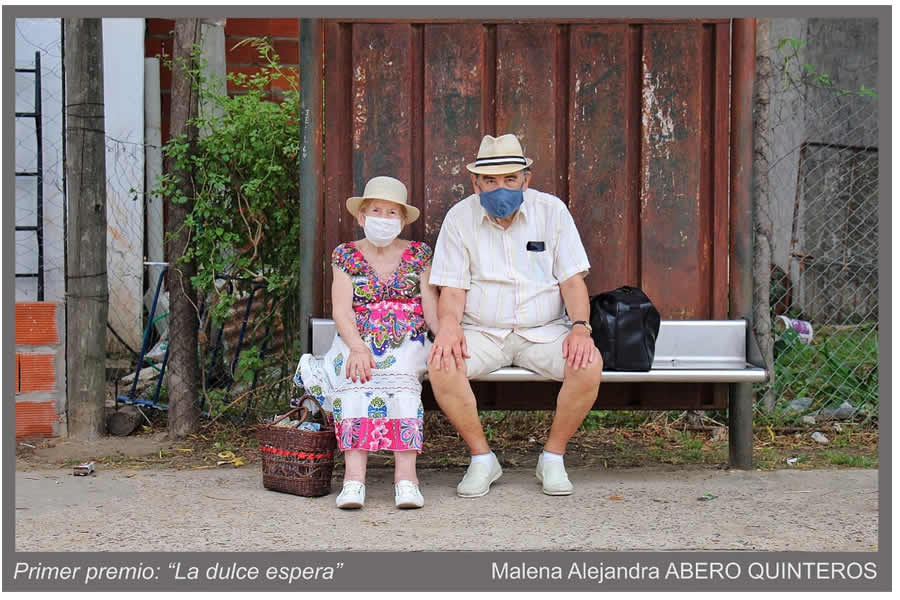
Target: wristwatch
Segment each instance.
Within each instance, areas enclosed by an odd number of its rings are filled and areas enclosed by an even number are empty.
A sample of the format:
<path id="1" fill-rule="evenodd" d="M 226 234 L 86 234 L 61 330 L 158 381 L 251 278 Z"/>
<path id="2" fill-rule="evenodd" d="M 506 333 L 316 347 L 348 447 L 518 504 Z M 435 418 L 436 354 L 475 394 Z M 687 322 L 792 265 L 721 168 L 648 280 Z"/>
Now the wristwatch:
<path id="1" fill-rule="evenodd" d="M 589 334 L 592 334 L 592 327 L 587 321 L 581 320 L 572 323 L 572 328 L 576 325 L 580 325 L 584 326 L 587 330 Z"/>

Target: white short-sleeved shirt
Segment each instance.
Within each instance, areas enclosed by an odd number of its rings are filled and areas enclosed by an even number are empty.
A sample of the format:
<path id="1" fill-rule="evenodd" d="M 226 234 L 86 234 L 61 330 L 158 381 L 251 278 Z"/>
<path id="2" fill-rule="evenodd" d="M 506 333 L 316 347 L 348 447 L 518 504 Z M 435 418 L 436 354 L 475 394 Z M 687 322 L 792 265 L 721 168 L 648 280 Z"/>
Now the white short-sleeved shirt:
<path id="1" fill-rule="evenodd" d="M 552 341 L 568 331 L 569 325 L 559 283 L 579 273 L 583 278 L 591 266 L 572 217 L 564 203 L 558 197 L 529 188 L 524 193 L 524 200 L 509 228 L 505 230 L 491 219 L 474 194 L 460 201 L 449 210 L 443 222 L 436 244 L 430 278 L 433 285 L 467 290 L 466 304 L 462 321 L 463 328 L 482 331 L 502 341 L 513 330 L 529 341 L 543 343 Z"/>

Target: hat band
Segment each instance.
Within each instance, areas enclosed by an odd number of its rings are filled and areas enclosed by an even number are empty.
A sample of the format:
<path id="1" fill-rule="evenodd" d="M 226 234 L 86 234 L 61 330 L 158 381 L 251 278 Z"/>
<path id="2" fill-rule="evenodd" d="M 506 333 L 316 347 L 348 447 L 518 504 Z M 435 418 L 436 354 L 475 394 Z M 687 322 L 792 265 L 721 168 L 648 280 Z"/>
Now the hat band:
<path id="1" fill-rule="evenodd" d="M 503 157 L 481 158 L 477 158 L 475 162 L 476 167 L 497 165 L 514 164 L 526 165 L 527 163 L 526 158 L 519 156 L 501 156 Z"/>

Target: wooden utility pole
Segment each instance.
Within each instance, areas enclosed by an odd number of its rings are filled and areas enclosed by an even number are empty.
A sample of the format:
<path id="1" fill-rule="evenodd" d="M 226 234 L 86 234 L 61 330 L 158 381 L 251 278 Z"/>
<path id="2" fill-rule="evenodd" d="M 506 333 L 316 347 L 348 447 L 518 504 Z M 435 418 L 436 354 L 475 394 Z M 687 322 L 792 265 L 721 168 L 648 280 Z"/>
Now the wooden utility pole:
<path id="1" fill-rule="evenodd" d="M 66 352 L 68 433 L 70 437 L 81 440 L 96 439 L 105 436 L 105 355 L 108 309 L 107 261 L 106 249 L 107 237 L 103 62 L 102 55 L 102 19 L 65 18 L 64 22 L 67 160 L 65 165 L 68 197 L 66 323 L 67 348 Z"/>
<path id="2" fill-rule="evenodd" d="M 166 373 L 169 394 L 168 415 L 168 433 L 170 438 L 179 439 L 198 430 L 200 416 L 200 373 L 198 357 L 198 336 L 199 318 L 196 293 L 190 279 L 197 272 L 194 264 L 179 264 L 191 237 L 185 225 L 186 217 L 193 209 L 192 173 L 176 169 L 175 165 L 170 165 L 170 171 L 180 179 L 180 194 L 189 200 L 181 204 L 169 202 L 166 229 L 166 252 L 168 259 L 167 286 L 169 294 L 169 359 Z M 176 19 L 173 47 L 170 140 L 185 133 L 190 150 L 188 154 L 192 154 L 198 135 L 196 127 L 188 123 L 190 118 L 197 116 L 198 94 L 186 69 L 193 65 L 192 47 L 200 42 L 201 19 Z"/>

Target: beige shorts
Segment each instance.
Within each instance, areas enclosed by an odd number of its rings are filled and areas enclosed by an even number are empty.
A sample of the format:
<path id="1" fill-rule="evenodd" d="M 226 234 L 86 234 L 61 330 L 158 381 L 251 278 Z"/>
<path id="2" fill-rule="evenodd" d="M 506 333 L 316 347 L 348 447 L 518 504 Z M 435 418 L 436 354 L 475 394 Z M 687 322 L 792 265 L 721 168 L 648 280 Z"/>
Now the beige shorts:
<path id="1" fill-rule="evenodd" d="M 470 358 L 466 359 L 467 369 L 467 378 L 472 379 L 490 373 L 500 368 L 513 365 L 528 369 L 552 380 L 563 381 L 565 371 L 565 360 L 562 355 L 562 346 L 567 334 L 563 334 L 553 341 L 546 343 L 538 343 L 532 342 L 513 332 L 506 337 L 501 346 L 496 339 L 482 332 L 470 330 L 464 330 L 468 351 Z"/>

